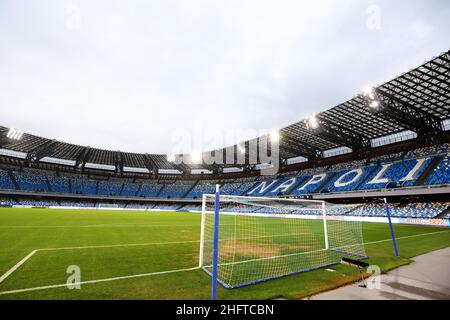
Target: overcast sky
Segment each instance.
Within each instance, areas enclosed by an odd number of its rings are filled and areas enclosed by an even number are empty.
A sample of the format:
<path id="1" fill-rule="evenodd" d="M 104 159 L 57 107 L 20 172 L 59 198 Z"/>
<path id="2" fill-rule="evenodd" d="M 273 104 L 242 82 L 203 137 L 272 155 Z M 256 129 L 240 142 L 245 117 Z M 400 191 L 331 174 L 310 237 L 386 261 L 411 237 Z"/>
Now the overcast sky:
<path id="1" fill-rule="evenodd" d="M 331 1 L 238 0 L 214 1 L 209 0 L 121 1 L 1 0 L 0 5 L 0 125 L 19 128 L 31 133 L 68 142 L 113 150 L 155 153 L 172 153 L 183 137 L 183 152 L 220 147 L 230 142 L 211 138 L 244 129 L 250 130 L 232 136 L 233 143 L 262 129 L 280 128 L 300 120 L 311 113 L 325 110 L 351 98 L 367 84 L 380 84 L 450 48 L 450 2 L 446 0 L 365 1 L 361 0 Z M 187 143 L 185 137 L 195 135 L 195 143 Z"/>

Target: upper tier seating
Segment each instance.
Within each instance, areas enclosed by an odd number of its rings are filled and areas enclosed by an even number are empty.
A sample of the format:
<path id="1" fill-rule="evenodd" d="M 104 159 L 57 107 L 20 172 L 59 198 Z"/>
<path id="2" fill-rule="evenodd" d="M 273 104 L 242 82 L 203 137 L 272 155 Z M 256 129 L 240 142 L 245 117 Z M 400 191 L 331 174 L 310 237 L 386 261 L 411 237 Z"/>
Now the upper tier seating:
<path id="1" fill-rule="evenodd" d="M 368 178 L 366 182 L 359 188 L 362 190 L 373 189 L 377 189 L 389 187 L 410 186 L 414 184 L 414 183 L 427 167 L 430 164 L 431 160 L 427 158 L 422 158 L 420 159 L 415 159 L 381 164 Z M 414 168 L 417 168 L 413 175 L 409 176 Z"/>
<path id="2" fill-rule="evenodd" d="M 426 182 L 427 185 L 444 184 L 450 184 L 450 155 L 447 155 L 435 169 Z"/>
<path id="3" fill-rule="evenodd" d="M 305 169 L 298 172 L 285 172 L 276 177 L 268 177 L 262 176 L 220 181 L 222 194 L 234 195 L 263 196 L 302 195 L 314 193 L 347 192 L 359 190 L 374 190 L 388 188 L 415 187 L 419 182 L 423 185 L 441 185 L 450 184 L 450 144 L 443 145 L 423 148 L 401 153 L 356 161 Z M 0 189 L 16 190 L 16 183 L 19 190 L 51 192 L 109 196 L 178 198 L 201 198 L 204 193 L 214 193 L 216 181 L 210 180 L 165 182 L 160 183 L 155 180 L 142 180 L 134 182 L 126 178 L 108 178 L 108 180 L 94 180 L 85 175 L 73 173 L 62 173 L 58 175 L 51 171 L 28 168 L 20 170 L 12 170 L 8 167 L 3 167 L 9 169 L 0 169 Z M 437 165 L 435 160 L 443 158 Z M 429 166 L 433 163 L 437 168 Z"/>
<path id="4" fill-rule="evenodd" d="M 91 195 L 96 195 L 97 193 L 97 181 L 92 180 L 82 177 L 78 178 L 73 178 L 71 179 L 72 191 L 73 193 Z"/>
<path id="5" fill-rule="evenodd" d="M 181 181 L 169 184 L 165 184 L 159 195 L 160 198 L 182 198 L 188 191 L 192 186 L 193 182 L 190 182 Z"/>
<path id="6" fill-rule="evenodd" d="M 138 192 L 141 186 L 141 184 L 139 183 L 124 183 L 123 190 L 122 188 L 121 196 L 132 197 L 133 197 L 137 196 L 137 192 Z"/>
<path id="7" fill-rule="evenodd" d="M 36 172 L 27 172 L 24 171 L 20 172 L 13 172 L 15 178 L 21 190 L 34 191 L 48 191 L 48 187 L 45 174 Z"/>
<path id="8" fill-rule="evenodd" d="M 186 198 L 201 198 L 203 194 L 214 194 L 215 192 L 215 186 L 216 182 L 214 181 L 202 181 L 204 182 L 200 182 L 187 194 Z"/>
<path id="9" fill-rule="evenodd" d="M 14 190 L 16 189 L 14 185 L 9 176 L 8 171 L 1 169 L 0 170 L 0 189 L 5 189 Z"/>
<path id="10" fill-rule="evenodd" d="M 65 177 L 49 176 L 48 175 L 48 180 L 50 184 L 51 191 L 54 192 L 62 193 L 66 193 L 70 192 L 69 183 L 69 179 Z"/>
<path id="11" fill-rule="evenodd" d="M 142 186 L 139 192 L 138 191 L 138 196 L 145 197 L 157 197 L 158 194 L 164 185 L 156 183 L 146 183 L 142 184 Z"/>
<path id="12" fill-rule="evenodd" d="M 98 194 L 101 195 L 112 196 L 116 196 L 120 195 L 120 193 L 123 183 L 106 181 L 99 181 L 98 186 Z"/>

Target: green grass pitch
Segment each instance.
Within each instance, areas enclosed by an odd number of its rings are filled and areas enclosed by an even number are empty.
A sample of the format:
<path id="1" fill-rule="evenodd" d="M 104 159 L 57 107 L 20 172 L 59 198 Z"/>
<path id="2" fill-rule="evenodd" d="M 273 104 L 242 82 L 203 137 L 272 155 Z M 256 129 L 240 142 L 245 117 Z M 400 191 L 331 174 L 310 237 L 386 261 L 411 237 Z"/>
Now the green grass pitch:
<path id="1" fill-rule="evenodd" d="M 39 250 L 0 283 L 0 300 L 5 299 L 209 299 L 211 278 L 199 269 L 134 277 L 129 276 L 173 270 L 196 268 L 198 264 L 200 225 L 200 214 L 192 213 L 123 211 L 27 209 L 0 209 L 0 277 L 34 250 Z M 384 271 L 409 263 L 414 256 L 450 246 L 450 230 L 446 228 L 400 225 L 394 226 L 399 245 L 401 259 L 394 258 L 388 225 L 375 223 L 365 223 L 363 227 L 369 263 L 378 265 Z M 356 270 L 336 264 L 334 273 L 321 269 L 237 289 L 226 289 L 219 287 L 219 299 L 268 299 L 280 297 L 296 299 L 356 281 L 358 277 Z M 69 276 L 66 272 L 69 265 L 80 266 L 82 283 L 80 289 L 69 290 L 66 286 L 14 293 L 4 293 L 15 290 L 65 284 Z M 103 279 L 107 281 L 95 282 Z"/>

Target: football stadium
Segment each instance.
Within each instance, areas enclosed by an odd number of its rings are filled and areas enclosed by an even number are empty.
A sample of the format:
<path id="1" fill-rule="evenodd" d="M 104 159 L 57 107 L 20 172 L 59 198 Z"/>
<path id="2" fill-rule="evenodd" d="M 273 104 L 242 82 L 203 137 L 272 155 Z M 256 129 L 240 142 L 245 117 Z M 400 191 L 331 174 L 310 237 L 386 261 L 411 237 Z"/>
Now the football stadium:
<path id="1" fill-rule="evenodd" d="M 450 300 L 450 52 L 439 39 L 448 39 L 450 7 L 434 1 L 423 3 L 407 1 L 408 11 L 382 1 L 377 5 L 353 1 L 341 5 L 323 0 L 324 9 L 310 4 L 281 3 L 276 9 L 272 4 L 195 4 L 191 2 L 125 4 L 75 1 L 48 2 L 26 5 L 0 3 L 0 211 L 0 308 L 13 300 L 159 300 L 196 301 L 199 309 L 188 309 L 184 303 L 178 315 L 207 315 L 219 312 L 198 306 L 219 300 L 233 300 L 224 315 L 273 314 L 270 303 L 291 300 Z M 227 129 L 252 131 L 229 140 L 225 139 Z M 202 127 L 201 145 L 194 147 L 196 134 L 183 129 Z M 263 301 L 260 305 L 234 304 L 241 300 Z M 294 301 L 295 306 L 316 303 Z"/>
<path id="2" fill-rule="evenodd" d="M 204 152 L 199 160 L 190 155 L 141 154 L 107 150 L 73 144 L 30 134 L 14 128 L 0 127 L 0 196 L 1 210 L 0 299 L 210 299 L 211 275 L 216 275 L 219 299 L 299 299 L 359 281 L 358 270 L 340 264 L 343 256 L 377 266 L 382 273 L 407 264 L 416 256 L 450 246 L 450 53 L 448 51 L 379 86 L 366 88 L 352 99 L 271 133 L 230 147 Z M 262 149 L 268 145 L 269 153 L 278 157 L 265 164 L 252 146 Z M 81 286 L 83 290 L 68 290 L 68 278 L 78 267 L 82 278 L 71 282 L 74 287 Z M 224 158 L 234 156 L 231 162 L 210 161 Z M 274 174 L 270 171 L 279 161 L 279 171 Z"/>

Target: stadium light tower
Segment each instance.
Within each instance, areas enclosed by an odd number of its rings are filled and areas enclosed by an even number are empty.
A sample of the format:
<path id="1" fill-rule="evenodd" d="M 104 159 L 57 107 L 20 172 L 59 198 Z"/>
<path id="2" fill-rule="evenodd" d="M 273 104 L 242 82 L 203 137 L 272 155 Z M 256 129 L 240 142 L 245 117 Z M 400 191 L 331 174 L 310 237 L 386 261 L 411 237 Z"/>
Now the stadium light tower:
<path id="1" fill-rule="evenodd" d="M 305 118 L 306 122 L 306 125 L 308 129 L 314 129 L 312 130 L 319 128 L 319 122 L 317 117 L 316 114 L 311 114 L 313 115 L 308 116 Z"/>
<path id="2" fill-rule="evenodd" d="M 238 143 L 237 146 L 238 151 L 241 153 L 245 154 L 245 146 L 242 146 L 241 143 Z"/>
<path id="3" fill-rule="evenodd" d="M 273 130 L 270 132 L 270 136 L 271 142 L 277 142 L 281 139 L 280 138 L 279 130 Z"/>
<path id="4" fill-rule="evenodd" d="M 24 133 L 24 131 L 18 129 L 12 128 L 10 128 L 7 134 L 7 136 L 9 139 L 16 140 L 20 140 L 22 137 Z"/>
<path id="5" fill-rule="evenodd" d="M 167 154 L 167 161 L 171 162 L 175 162 L 176 158 L 174 154 Z"/>
<path id="6" fill-rule="evenodd" d="M 193 152 L 191 155 L 191 161 L 195 164 L 200 164 L 202 161 L 202 154 L 199 152 Z"/>
<path id="7" fill-rule="evenodd" d="M 380 105 L 380 102 L 378 100 L 374 100 L 370 102 L 369 107 L 373 109 L 378 109 Z"/>
<path id="8" fill-rule="evenodd" d="M 367 86 L 363 88 L 363 95 L 370 98 L 374 99 L 375 93 L 375 89 L 371 86 Z"/>
<path id="9" fill-rule="evenodd" d="M 363 89 L 363 98 L 367 101 L 369 108 L 373 110 L 377 110 L 380 108 L 381 104 L 381 103 L 378 97 L 377 96 L 375 88 L 370 86 L 368 86 Z"/>

